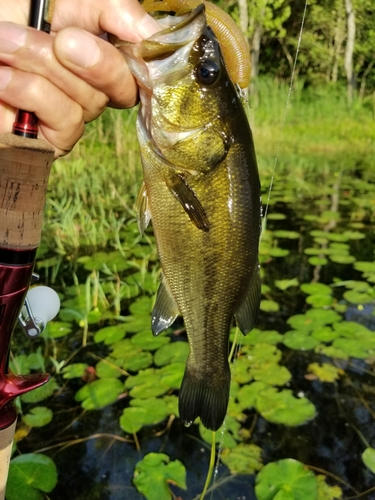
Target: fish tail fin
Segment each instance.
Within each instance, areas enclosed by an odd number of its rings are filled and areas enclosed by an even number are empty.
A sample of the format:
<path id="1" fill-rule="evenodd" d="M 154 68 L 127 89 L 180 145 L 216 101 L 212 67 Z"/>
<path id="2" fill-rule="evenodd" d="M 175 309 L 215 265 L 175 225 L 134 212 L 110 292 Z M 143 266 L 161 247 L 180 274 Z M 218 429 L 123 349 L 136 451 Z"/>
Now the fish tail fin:
<path id="1" fill-rule="evenodd" d="M 187 366 L 184 375 L 179 395 L 179 410 L 180 416 L 185 425 L 190 425 L 198 417 L 200 417 L 202 424 L 208 429 L 215 431 L 221 426 L 225 418 L 229 399 L 230 383 L 230 371 L 228 366 L 224 372 L 219 374 L 217 373 L 207 374 L 203 377 L 197 377 Z"/>

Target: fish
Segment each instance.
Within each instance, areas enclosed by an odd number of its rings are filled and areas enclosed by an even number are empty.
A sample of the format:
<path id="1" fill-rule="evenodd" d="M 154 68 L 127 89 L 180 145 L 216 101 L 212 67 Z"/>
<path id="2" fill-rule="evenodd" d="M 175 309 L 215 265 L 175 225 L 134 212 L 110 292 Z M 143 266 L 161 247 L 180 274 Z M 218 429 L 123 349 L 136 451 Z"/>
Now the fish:
<path id="1" fill-rule="evenodd" d="M 204 4 L 200 4 L 181 16 L 168 15 L 158 20 L 161 30 L 146 40 L 133 43 L 110 39 L 123 53 L 127 63 L 139 85 L 140 107 L 137 120 L 137 128 L 144 178 L 137 203 L 139 228 L 143 234 L 151 219 L 162 270 L 162 275 L 151 317 L 152 332 L 156 336 L 172 325 L 178 315 L 183 315 L 189 346 L 189 352 L 179 394 L 179 415 L 186 426 L 191 425 L 198 416 L 206 428 L 216 431 L 224 421 L 229 401 L 231 374 L 228 358 L 230 330 L 234 319 L 241 332 L 246 335 L 253 328 L 258 314 L 261 288 L 258 257 L 261 222 L 260 184 L 252 133 L 238 91 L 228 75 L 217 38 L 207 23 Z"/>

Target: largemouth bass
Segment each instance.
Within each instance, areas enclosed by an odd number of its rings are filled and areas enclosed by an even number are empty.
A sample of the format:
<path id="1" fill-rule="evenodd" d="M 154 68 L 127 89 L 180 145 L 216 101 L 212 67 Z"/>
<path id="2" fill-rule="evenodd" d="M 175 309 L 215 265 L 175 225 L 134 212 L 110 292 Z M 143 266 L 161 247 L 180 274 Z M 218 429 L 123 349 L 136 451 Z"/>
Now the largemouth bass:
<path id="1" fill-rule="evenodd" d="M 252 136 L 248 121 L 235 87 L 229 79 L 218 41 L 206 22 L 204 5 L 200 5 L 184 16 L 168 16 L 160 20 L 161 31 L 144 41 L 134 44 L 119 41 L 115 43 L 125 55 L 126 61 L 139 83 L 141 105 L 136 123 L 145 180 L 138 201 L 140 230 L 144 231 L 151 217 L 162 269 L 162 278 L 152 315 L 152 330 L 155 336 L 170 326 L 179 313 L 184 317 L 190 350 L 179 395 L 179 413 L 186 426 L 199 417 L 206 428 L 217 430 L 224 420 L 228 405 L 230 385 L 230 369 L 228 361 L 229 332 L 234 317 L 244 335 L 252 329 L 259 309 L 260 291 L 258 248 L 260 233 L 260 186 Z"/>

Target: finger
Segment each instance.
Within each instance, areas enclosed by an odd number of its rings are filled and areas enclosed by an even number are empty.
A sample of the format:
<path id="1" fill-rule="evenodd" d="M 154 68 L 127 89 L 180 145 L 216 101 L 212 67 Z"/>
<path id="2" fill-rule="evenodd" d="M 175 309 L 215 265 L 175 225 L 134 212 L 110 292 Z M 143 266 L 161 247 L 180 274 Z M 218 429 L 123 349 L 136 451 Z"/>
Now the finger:
<path id="1" fill-rule="evenodd" d="M 137 0 L 99 0 L 95 1 L 91 0 L 57 0 L 56 2 L 52 24 L 52 30 L 57 31 L 70 26 L 77 26 L 86 30 L 94 34 L 101 34 L 105 32 L 110 32 L 122 39 L 135 42 L 148 37 L 161 29 L 153 18 L 146 13 Z"/>
<path id="2" fill-rule="evenodd" d="M 84 118 L 86 122 L 93 120 L 105 109 L 108 99 L 107 95 L 99 89 L 95 88 L 64 67 L 55 56 L 53 49 L 53 38 L 45 33 L 12 23 L 0 23 L 0 62 L 26 72 L 34 73 L 44 77 L 78 103 L 83 108 Z M 96 51 L 90 52 L 90 57 L 96 57 L 97 52 L 100 58 L 100 50 L 98 46 Z M 80 50 L 86 50 L 85 46 Z"/>
<path id="3" fill-rule="evenodd" d="M 59 32 L 56 36 L 54 42 L 54 50 L 59 62 L 76 75 L 95 88 L 102 93 L 108 96 L 113 107 L 123 108 L 127 108 L 135 105 L 138 99 L 138 90 L 134 79 L 121 53 L 109 43 L 91 34 L 76 28 L 68 28 Z"/>
<path id="4" fill-rule="evenodd" d="M 0 106 L 2 115 L 0 123 L 0 132 L 11 130 L 16 108 L 25 109 L 36 114 L 39 120 L 40 137 L 48 141 L 55 148 L 56 158 L 70 151 L 82 134 L 84 129 L 84 123 L 82 109 L 77 103 L 43 77 L 31 73 L 27 73 L 7 67 L 0 66 L 0 100 L 4 106 Z"/>

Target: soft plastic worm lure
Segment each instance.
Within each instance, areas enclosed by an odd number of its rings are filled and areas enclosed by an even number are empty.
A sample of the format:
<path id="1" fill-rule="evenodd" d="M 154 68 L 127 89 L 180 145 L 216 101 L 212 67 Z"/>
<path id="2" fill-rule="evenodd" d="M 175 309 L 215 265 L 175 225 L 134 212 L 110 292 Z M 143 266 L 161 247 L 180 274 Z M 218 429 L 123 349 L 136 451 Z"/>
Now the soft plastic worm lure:
<path id="1" fill-rule="evenodd" d="M 247 42 L 241 30 L 229 15 L 213 3 L 203 0 L 171 0 L 163 0 L 159 1 L 149 0 L 144 0 L 142 5 L 147 12 L 174 12 L 178 15 L 182 15 L 191 10 L 200 4 L 204 2 L 207 18 L 207 23 L 213 30 L 220 44 L 228 73 L 233 83 L 242 89 L 246 89 L 249 85 L 250 81 L 250 54 Z"/>

